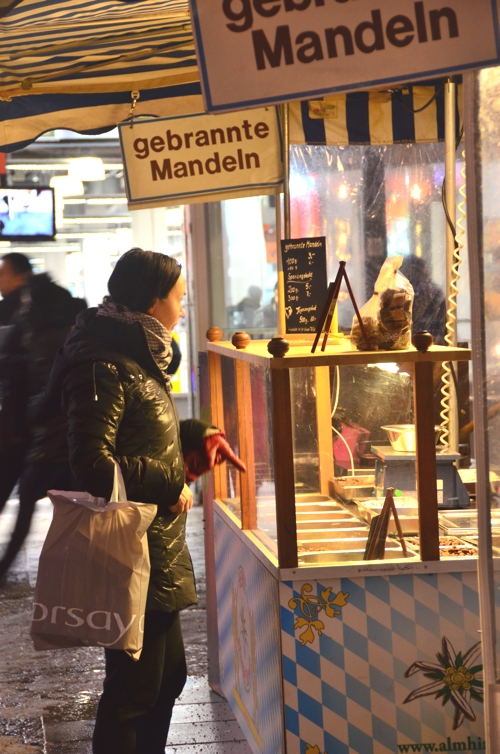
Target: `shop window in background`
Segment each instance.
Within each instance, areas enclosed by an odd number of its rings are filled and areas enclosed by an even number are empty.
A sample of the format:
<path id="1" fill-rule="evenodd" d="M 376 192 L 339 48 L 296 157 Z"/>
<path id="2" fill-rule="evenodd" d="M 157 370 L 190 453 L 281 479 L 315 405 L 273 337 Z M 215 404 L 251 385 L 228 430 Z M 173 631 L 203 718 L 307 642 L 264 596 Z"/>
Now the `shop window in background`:
<path id="1" fill-rule="evenodd" d="M 186 254 L 185 219 L 185 207 L 180 205 L 165 208 L 166 248 L 161 250 L 177 260 L 182 267 L 183 275 L 187 275 Z M 173 392 L 177 394 L 186 394 L 190 392 L 190 356 L 188 336 L 189 325 L 188 320 L 190 310 L 186 299 L 184 305 L 186 312 L 186 317 L 180 320 L 175 330 L 174 335 L 181 354 L 181 360 L 178 368 L 175 373 L 171 375 L 171 383 Z"/>
<path id="2" fill-rule="evenodd" d="M 85 296 L 83 272 L 83 255 L 81 251 L 66 253 L 65 259 L 66 271 L 67 286 L 73 297 L 80 298 L 84 298 Z"/>
<path id="3" fill-rule="evenodd" d="M 223 236 L 223 245 L 225 280 L 225 301 L 228 330 L 246 329 L 253 337 L 257 337 L 267 330 L 271 334 L 275 330 L 277 322 L 276 292 L 277 274 L 277 258 L 275 208 L 275 196 L 263 196 L 221 201 Z"/>

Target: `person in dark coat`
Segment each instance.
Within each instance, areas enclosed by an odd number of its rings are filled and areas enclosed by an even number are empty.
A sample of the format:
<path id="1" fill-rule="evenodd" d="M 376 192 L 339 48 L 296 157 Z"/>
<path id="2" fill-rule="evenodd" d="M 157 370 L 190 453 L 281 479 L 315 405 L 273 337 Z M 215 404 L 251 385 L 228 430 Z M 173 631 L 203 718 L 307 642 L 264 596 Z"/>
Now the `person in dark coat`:
<path id="1" fill-rule="evenodd" d="M 72 489 L 75 482 L 70 472 L 66 436 L 66 423 L 58 406 L 54 411 L 43 414 L 43 401 L 50 373 L 56 354 L 76 320 L 77 313 L 87 307 L 83 300 L 73 298 L 69 291 L 54 283 L 48 274 L 30 275 L 23 289 L 22 303 L 13 318 L 10 329 L 0 354 L 0 379 L 2 383 L 3 402 L 0 420 L 0 512 L 4 507 L 19 480 L 19 506 L 16 523 L 9 542 L 0 560 L 0 578 L 5 575 L 20 549 L 29 530 L 37 499 L 45 497 L 48 488 Z"/>
<path id="2" fill-rule="evenodd" d="M 129 500 L 157 504 L 157 514 L 147 532 L 152 572 L 147 595 L 143 648 L 138 662 L 121 650 L 105 649 L 106 673 L 93 736 L 93 754 L 164 754 L 173 706 L 186 681 L 186 664 L 178 611 L 197 603 L 192 564 L 185 540 L 186 513 L 192 507 L 192 494 L 186 482 L 226 458 L 243 470 L 245 466 L 236 458 L 219 430 L 195 419 L 179 422 L 170 387 L 171 331 L 184 314 L 182 301 L 186 286 L 178 262 L 165 255 L 133 248 L 119 259 L 108 283 L 109 294 L 101 305 L 82 314 L 57 358 L 51 379 L 51 388 L 57 395 L 62 384 L 64 410 L 68 421 L 68 441 L 71 467 L 79 486 L 93 495 L 109 499 L 112 488 L 115 460 L 120 466 Z"/>
<path id="3" fill-rule="evenodd" d="M 21 300 L 23 288 L 26 284 L 32 272 L 30 260 L 23 254 L 16 252 L 12 252 L 2 256 L 0 260 L 0 292 L 2 299 L 0 302 L 0 326 L 9 326 L 14 315 L 21 305 Z"/>
<path id="4" fill-rule="evenodd" d="M 405 257 L 400 270 L 408 279 L 414 290 L 414 297 L 412 315 L 412 332 L 427 330 L 433 335 L 435 344 L 445 345 L 446 297 L 441 287 L 432 281 L 428 268 L 424 259 L 413 255 Z"/>
<path id="5" fill-rule="evenodd" d="M 18 479 L 22 469 L 27 446 L 27 436 L 24 417 L 25 411 L 26 396 L 22 385 L 16 386 L 2 378 L 0 373 L 0 511 Z M 7 253 L 0 258 L 0 293 L 3 297 L 0 301 L 0 348 L 3 348 L 6 340 L 10 335 L 10 326 L 14 315 L 21 306 L 23 293 L 27 281 L 31 274 L 31 265 L 28 257 L 19 253 Z"/>
<path id="6" fill-rule="evenodd" d="M 260 287 L 253 285 L 251 285 L 248 289 L 247 295 L 239 302 L 235 305 L 227 307 L 227 312 L 229 316 L 238 315 L 239 319 L 235 324 L 248 327 L 254 327 L 254 316 L 260 305 L 262 292 Z"/>

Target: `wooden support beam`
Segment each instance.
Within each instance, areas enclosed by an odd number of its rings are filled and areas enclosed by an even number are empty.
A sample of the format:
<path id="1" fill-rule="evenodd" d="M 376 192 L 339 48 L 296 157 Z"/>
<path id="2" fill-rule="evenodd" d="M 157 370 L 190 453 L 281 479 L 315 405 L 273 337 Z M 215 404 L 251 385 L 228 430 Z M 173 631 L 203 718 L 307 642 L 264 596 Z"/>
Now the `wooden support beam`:
<path id="1" fill-rule="evenodd" d="M 295 485 L 293 455 L 293 440 L 291 402 L 290 375 L 289 369 L 271 371 L 271 382 L 273 425 L 273 446 L 276 504 L 278 552 L 279 567 L 284 568 L 294 568 L 298 566 L 295 497 Z"/>
<path id="2" fill-rule="evenodd" d="M 211 414 L 211 423 L 223 431 L 224 429 L 223 393 L 222 388 L 221 357 L 219 354 L 208 351 Z M 227 498 L 227 482 L 225 465 L 223 466 L 217 465 L 214 470 L 214 492 L 216 498 Z"/>
<path id="3" fill-rule="evenodd" d="M 329 495 L 329 479 L 334 476 L 333 444 L 332 431 L 331 408 L 331 398 L 330 367 L 316 367 L 315 372 L 316 394 L 316 418 L 318 434 L 318 446 L 320 489 L 321 494 L 325 495 Z"/>
<path id="4" fill-rule="evenodd" d="M 436 561 L 440 559 L 439 548 L 439 534 L 437 488 L 436 449 L 435 445 L 434 412 L 433 366 L 432 362 L 416 362 L 414 366 L 414 397 L 416 436 L 416 467 L 419 516 L 420 554 L 422 561 Z"/>
<path id="5" fill-rule="evenodd" d="M 242 361 L 235 361 L 236 395 L 237 399 L 239 455 L 247 467 L 247 473 L 240 473 L 241 511 L 242 528 L 252 530 L 257 528 L 254 445 L 250 371 L 250 363 Z"/>

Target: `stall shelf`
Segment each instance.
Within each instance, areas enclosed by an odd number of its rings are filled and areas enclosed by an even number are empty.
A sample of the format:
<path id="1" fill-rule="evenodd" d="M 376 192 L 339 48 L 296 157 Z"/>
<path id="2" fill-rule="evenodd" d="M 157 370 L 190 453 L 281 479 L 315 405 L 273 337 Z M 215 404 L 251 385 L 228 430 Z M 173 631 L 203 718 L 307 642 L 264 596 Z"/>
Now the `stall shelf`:
<path id="1" fill-rule="evenodd" d="M 284 357 L 271 357 L 265 341 L 252 341 L 242 350 L 229 343 L 214 342 L 207 344 L 212 422 L 222 428 L 247 465 L 246 475 L 224 464 L 214 471 L 213 526 L 221 686 L 255 754 L 383 754 L 417 750 L 431 751 L 482 750 L 484 743 L 476 557 L 440 559 L 433 404 L 433 363 L 470 359 L 467 349 L 434 347 L 427 351 L 360 352 L 347 345 L 327 346 L 325 353 L 310 354 L 310 345 L 294 346 Z M 356 387 L 340 395 L 345 410 L 356 391 L 357 378 L 386 365 L 401 364 L 399 381 L 409 394 L 400 407 L 413 415 L 416 427 L 418 500 L 421 554 L 410 548 L 406 559 L 396 539 L 391 539 L 384 560 L 364 561 L 363 556 L 369 529 L 346 503 L 342 505 L 331 496 L 331 481 L 338 473 L 331 426 L 335 376 Z M 375 392 L 367 414 L 384 414 L 397 399 L 395 387 Z"/>

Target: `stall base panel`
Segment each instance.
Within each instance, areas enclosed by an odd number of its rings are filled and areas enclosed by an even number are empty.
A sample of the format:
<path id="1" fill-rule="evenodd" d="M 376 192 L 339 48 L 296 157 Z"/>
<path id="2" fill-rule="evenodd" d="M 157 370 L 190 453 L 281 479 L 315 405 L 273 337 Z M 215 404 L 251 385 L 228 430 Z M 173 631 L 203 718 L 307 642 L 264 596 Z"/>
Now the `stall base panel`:
<path id="1" fill-rule="evenodd" d="M 252 553 L 243 544 L 240 539 L 218 515 L 214 512 L 215 546 L 215 558 L 221 687 L 254 754 L 284 754 L 283 709 L 281 674 L 281 658 L 278 583 Z"/>
<path id="2" fill-rule="evenodd" d="M 407 751 L 484 751 L 484 728 L 477 578 L 475 573 L 447 573 L 427 575 L 412 575 L 284 582 L 280 583 L 286 741 L 286 754 L 396 754 Z"/>

